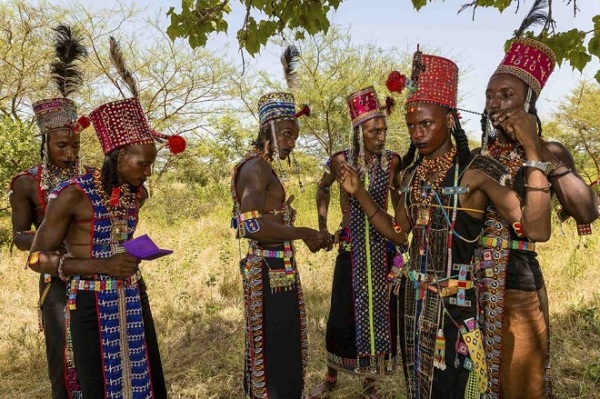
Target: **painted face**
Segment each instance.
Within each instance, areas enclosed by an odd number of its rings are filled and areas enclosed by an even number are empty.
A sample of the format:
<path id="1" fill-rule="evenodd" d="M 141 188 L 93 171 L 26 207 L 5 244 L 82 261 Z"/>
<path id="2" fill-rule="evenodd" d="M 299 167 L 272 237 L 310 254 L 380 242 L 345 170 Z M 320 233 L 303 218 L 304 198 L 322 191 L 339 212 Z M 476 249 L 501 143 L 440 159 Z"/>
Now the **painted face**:
<path id="1" fill-rule="evenodd" d="M 274 123 L 275 130 L 276 134 L 277 145 L 279 150 L 279 155 L 281 160 L 287 159 L 287 158 L 291 152 L 295 147 L 295 143 L 299 135 L 299 125 L 297 120 L 282 120 Z"/>
<path id="2" fill-rule="evenodd" d="M 152 173 L 152 165 L 156 158 L 157 152 L 155 144 L 136 144 L 125 147 L 120 151 L 117 164 L 117 170 L 120 183 L 125 182 L 135 187 L 142 185 Z"/>
<path id="3" fill-rule="evenodd" d="M 367 121 L 362 124 L 363 134 L 363 143 L 366 154 L 367 153 L 378 155 L 382 153 L 385 147 L 385 143 L 387 134 L 387 126 L 386 119 L 382 117 L 377 117 Z"/>
<path id="4" fill-rule="evenodd" d="M 50 162 L 62 169 L 69 169 L 75 161 L 79 154 L 80 146 L 80 133 L 75 133 L 69 128 L 59 128 L 51 131 L 47 134 L 48 146 L 48 157 Z"/>
<path id="5" fill-rule="evenodd" d="M 488 83 L 486 90 L 486 110 L 489 117 L 493 116 L 495 112 L 506 109 L 521 107 L 523 107 L 526 99 L 527 89 L 527 85 L 520 79 L 514 76 L 507 74 L 498 74 L 493 76 Z"/>
<path id="6" fill-rule="evenodd" d="M 449 151 L 452 145 L 450 138 L 449 122 L 452 117 L 446 108 L 436 104 L 421 102 L 422 103 L 411 104 L 405 116 L 408 131 L 412 142 L 418 150 L 419 154 L 427 158 L 435 158 Z"/>

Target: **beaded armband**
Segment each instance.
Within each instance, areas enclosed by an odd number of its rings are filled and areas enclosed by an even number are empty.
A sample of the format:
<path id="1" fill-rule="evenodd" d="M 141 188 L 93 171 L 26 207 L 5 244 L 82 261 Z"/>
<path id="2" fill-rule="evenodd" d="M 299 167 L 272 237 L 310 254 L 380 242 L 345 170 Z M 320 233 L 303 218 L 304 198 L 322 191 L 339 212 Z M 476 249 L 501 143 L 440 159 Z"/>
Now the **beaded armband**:
<path id="1" fill-rule="evenodd" d="M 241 213 L 236 217 L 232 218 L 232 227 L 239 230 L 240 236 L 244 236 L 245 232 L 254 233 L 260 230 L 260 227 L 256 219 L 260 218 L 263 215 L 257 210 Z"/>

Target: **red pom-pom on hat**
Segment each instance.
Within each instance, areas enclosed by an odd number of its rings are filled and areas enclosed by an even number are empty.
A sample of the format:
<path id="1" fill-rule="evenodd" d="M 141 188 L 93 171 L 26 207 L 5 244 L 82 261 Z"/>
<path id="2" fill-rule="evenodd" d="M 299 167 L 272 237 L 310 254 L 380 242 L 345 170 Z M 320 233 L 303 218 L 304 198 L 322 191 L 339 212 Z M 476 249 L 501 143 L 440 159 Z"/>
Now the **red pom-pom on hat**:
<path id="1" fill-rule="evenodd" d="M 89 127 L 91 123 L 89 118 L 86 116 L 81 116 L 72 126 L 73 131 L 77 133 L 82 131 Z"/>
<path id="2" fill-rule="evenodd" d="M 184 152 L 186 148 L 186 141 L 182 136 L 178 135 L 171 135 L 167 140 L 167 142 L 165 146 L 169 149 L 172 154 L 178 154 Z"/>
<path id="3" fill-rule="evenodd" d="M 406 85 L 406 77 L 398 71 L 392 71 L 388 76 L 386 81 L 386 85 L 387 89 L 391 92 L 395 92 L 399 93 L 403 90 Z"/>
<path id="4" fill-rule="evenodd" d="M 309 117 L 311 113 L 310 107 L 306 104 L 304 104 L 301 110 L 295 114 L 295 117 L 298 118 L 302 116 L 306 116 Z"/>

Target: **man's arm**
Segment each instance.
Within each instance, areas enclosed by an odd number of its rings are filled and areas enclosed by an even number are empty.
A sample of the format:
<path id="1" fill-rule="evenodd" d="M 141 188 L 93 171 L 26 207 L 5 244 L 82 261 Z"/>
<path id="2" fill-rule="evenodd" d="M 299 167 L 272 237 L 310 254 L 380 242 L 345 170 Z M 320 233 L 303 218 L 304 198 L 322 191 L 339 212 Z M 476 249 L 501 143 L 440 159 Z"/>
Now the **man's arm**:
<path id="1" fill-rule="evenodd" d="M 331 241 L 327 223 L 328 219 L 328 210 L 330 203 L 330 197 L 331 199 L 330 191 L 332 186 L 335 181 L 336 171 L 339 171 L 339 166 L 342 155 L 339 154 L 331 159 L 329 172 L 324 172 L 318 183 L 316 195 L 316 203 L 318 218 L 318 224 L 321 237 L 325 245 L 325 249 L 328 251 L 333 248 L 333 242 Z"/>
<path id="2" fill-rule="evenodd" d="M 551 185 L 546 176 L 541 170 L 533 166 L 527 166 L 525 171 L 525 189 L 526 193 L 520 222 L 525 236 L 534 241 L 547 241 L 551 233 L 551 221 L 550 217 L 551 205 Z M 494 123 L 498 125 L 511 139 L 520 143 L 525 153 L 527 163 L 542 163 L 542 143 L 537 133 L 537 123 L 535 117 L 518 106 L 517 108 L 503 110 L 496 114 Z M 494 203 L 498 209 L 506 205 L 503 198 L 495 199 L 487 192 L 488 196 Z M 514 210 L 510 213 L 515 215 Z"/>
<path id="3" fill-rule="evenodd" d="M 339 178 L 343 188 L 350 194 L 354 196 L 359 202 L 370 223 L 385 237 L 397 245 L 405 243 L 407 238 L 407 234 L 401 224 L 395 224 L 393 217 L 385 212 L 373 199 L 368 192 L 363 186 L 357 171 L 348 163 L 344 164 Z"/>
<path id="4" fill-rule="evenodd" d="M 395 153 L 392 158 L 392 175 L 391 182 L 390 193 L 392 204 L 395 210 L 400 200 L 399 189 L 401 185 L 400 177 L 401 179 L 401 173 L 402 168 L 401 161 L 400 157 Z"/>
<path id="5" fill-rule="evenodd" d="M 27 262 L 32 270 L 41 273 L 47 273 L 53 275 L 59 275 L 58 267 L 62 257 L 62 272 L 65 276 L 80 275 L 106 274 L 118 277 L 129 277 L 137 271 L 140 260 L 127 253 L 118 254 L 106 259 L 74 258 L 67 258 L 55 253 L 63 242 L 81 204 L 89 205 L 82 192 L 78 190 L 75 186 L 71 185 L 63 189 L 56 198 L 49 201 L 47 208 L 47 214 L 37 232 L 31 248 L 31 254 L 39 252 L 37 263 Z"/>
<path id="6" fill-rule="evenodd" d="M 31 193 L 38 184 L 32 176 L 28 175 L 24 175 L 16 178 L 12 183 L 12 191 L 9 198 L 12 212 L 11 218 L 12 220 L 12 235 L 13 241 L 19 250 L 28 251 L 31 247 L 34 237 L 34 232 L 30 230 L 34 223 L 34 205 L 31 201 Z"/>
<path id="7" fill-rule="evenodd" d="M 540 183 L 529 183 L 530 188 L 526 188 L 525 199 L 522 203 L 516 192 L 507 187 L 501 185 L 489 177 L 471 170 L 465 172 L 462 182 L 467 181 L 469 185 L 479 186 L 479 190 L 486 195 L 479 198 L 479 203 L 473 201 L 478 201 L 476 192 L 472 193 L 470 200 L 466 201 L 461 200 L 461 206 L 471 208 L 484 209 L 488 199 L 493 203 L 501 216 L 511 224 L 521 223 L 523 234 L 532 241 L 548 241 L 551 232 L 550 203 L 550 195 L 544 173 L 537 169 L 527 171 L 528 176 L 533 175 L 527 178 L 527 182 L 540 181 Z M 531 186 L 543 188 L 545 190 L 531 189 Z"/>
<path id="8" fill-rule="evenodd" d="M 572 216 L 580 224 L 589 224 L 596 220 L 599 216 L 598 206 L 600 205 L 600 199 L 594 190 L 586 184 L 577 171 L 574 160 L 568 149 L 561 144 L 556 142 L 542 142 L 542 155 L 545 161 L 552 161 L 553 169 L 548 178 L 552 186 L 552 190 L 556 195 L 558 200 L 567 213 Z"/>
<path id="9" fill-rule="evenodd" d="M 271 177 L 271 172 L 263 160 L 258 159 L 247 162 L 240 171 L 238 177 L 238 183 L 241 187 L 240 212 L 242 214 L 248 212 L 257 211 L 262 212 L 265 208 L 267 188 L 268 183 Z M 311 251 L 316 252 L 321 246 L 321 240 L 319 231 L 305 227 L 298 227 L 288 226 L 274 222 L 263 216 L 254 220 L 258 225 L 258 229 L 253 232 L 246 231 L 245 237 L 260 241 L 267 241 L 280 242 L 286 240 L 291 240 L 302 239 L 307 245 Z"/>

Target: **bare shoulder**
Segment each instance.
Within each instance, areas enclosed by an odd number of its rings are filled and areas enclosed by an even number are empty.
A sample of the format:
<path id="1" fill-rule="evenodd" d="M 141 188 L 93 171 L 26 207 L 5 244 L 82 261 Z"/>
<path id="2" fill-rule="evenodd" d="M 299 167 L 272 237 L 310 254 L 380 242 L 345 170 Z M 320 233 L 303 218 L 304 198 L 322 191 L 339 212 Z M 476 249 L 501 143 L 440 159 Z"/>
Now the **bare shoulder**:
<path id="1" fill-rule="evenodd" d="M 553 141 L 549 141 L 545 142 L 547 148 L 551 151 L 553 155 L 560 159 L 564 157 L 572 158 L 572 156 L 569 150 L 561 143 Z"/>
<path id="2" fill-rule="evenodd" d="M 264 160 L 258 157 L 255 157 L 245 162 L 238 171 L 238 175 L 235 183 L 238 190 L 244 191 L 248 190 L 252 191 L 261 190 L 265 190 L 271 180 L 272 172 L 271 166 Z"/>
<path id="3" fill-rule="evenodd" d="M 14 177 L 11 183 L 11 189 L 15 194 L 23 196 L 29 194 L 27 193 L 36 192 L 37 190 L 38 183 L 34 176 L 24 173 Z"/>
<path id="4" fill-rule="evenodd" d="M 76 184 L 70 184 L 65 187 L 56 193 L 51 194 L 49 197 L 49 206 L 51 204 L 55 206 L 68 207 L 77 205 L 81 202 L 85 200 L 85 194 Z"/>

